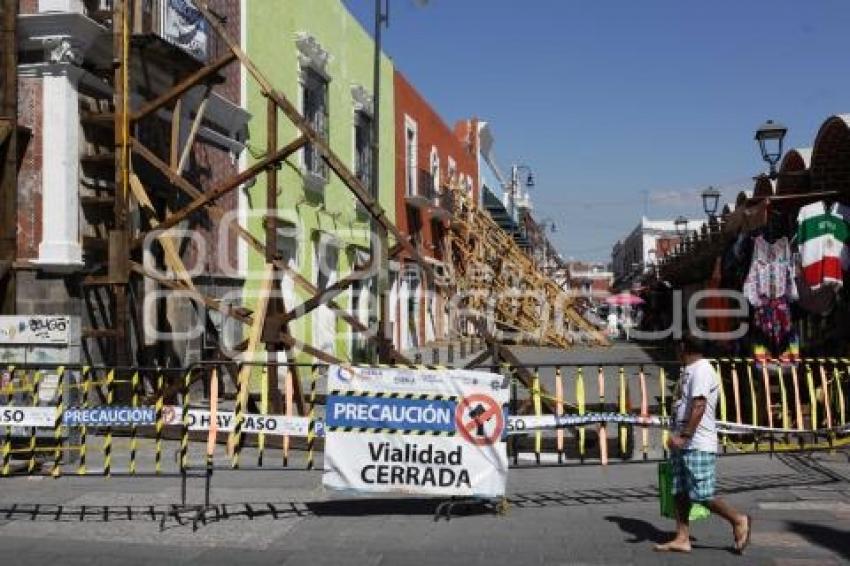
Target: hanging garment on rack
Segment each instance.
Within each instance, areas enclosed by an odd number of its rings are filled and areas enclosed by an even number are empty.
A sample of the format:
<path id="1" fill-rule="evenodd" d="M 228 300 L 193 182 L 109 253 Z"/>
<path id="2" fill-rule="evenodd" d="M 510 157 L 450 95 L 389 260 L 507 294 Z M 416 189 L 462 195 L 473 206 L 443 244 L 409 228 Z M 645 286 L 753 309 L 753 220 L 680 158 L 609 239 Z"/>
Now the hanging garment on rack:
<path id="1" fill-rule="evenodd" d="M 760 235 L 754 239 L 752 260 L 748 274 L 743 287 L 743 291 L 748 300 L 753 306 L 758 307 L 773 299 L 784 298 L 790 300 L 797 300 L 797 294 L 791 253 L 787 238 L 781 238 L 771 244 Z"/>
<path id="2" fill-rule="evenodd" d="M 755 238 L 751 266 L 743 288 L 744 293 L 748 300 L 755 308 L 753 322 L 756 328 L 761 331 L 770 349 L 776 351 L 784 347 L 792 330 L 790 302 L 798 298 L 791 252 L 787 238 L 782 237 L 771 244 L 760 235 Z"/>
<path id="3" fill-rule="evenodd" d="M 850 250 L 847 245 L 850 240 L 850 207 L 837 203 L 829 208 L 822 200 L 802 207 L 798 215 L 798 237 L 804 281 L 813 291 L 823 286 L 833 286 L 837 289 L 843 285 L 843 272 L 850 269 Z"/>
<path id="4" fill-rule="evenodd" d="M 754 324 L 763 334 L 767 340 L 772 351 L 775 351 L 783 346 L 792 331 L 792 320 L 790 306 L 788 300 L 784 297 L 768 299 L 755 309 L 754 318 Z"/>

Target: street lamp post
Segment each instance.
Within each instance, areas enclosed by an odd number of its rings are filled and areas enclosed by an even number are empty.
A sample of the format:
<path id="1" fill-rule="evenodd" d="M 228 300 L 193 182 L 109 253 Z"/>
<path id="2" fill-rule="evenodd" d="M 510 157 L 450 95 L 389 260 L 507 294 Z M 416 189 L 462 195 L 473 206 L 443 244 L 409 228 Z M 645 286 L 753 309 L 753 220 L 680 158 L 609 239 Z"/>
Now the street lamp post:
<path id="1" fill-rule="evenodd" d="M 721 194 L 719 190 L 712 186 L 710 186 L 701 193 L 704 211 L 708 217 L 709 227 L 709 233 L 713 233 L 715 231 L 717 220 L 716 214 L 718 207 Z"/>
<path id="2" fill-rule="evenodd" d="M 370 215 L 370 254 L 374 271 L 373 286 L 376 307 L 374 312 L 377 326 L 371 326 L 377 330 L 377 356 L 379 361 L 387 361 L 389 349 L 389 296 L 389 247 L 387 229 Z M 372 131 L 371 196 L 378 203 L 380 196 L 380 185 L 379 181 L 380 167 L 380 114 L 382 35 L 382 28 L 389 25 L 389 0 L 375 0 L 374 44 L 373 65 L 373 104 Z"/>
<path id="3" fill-rule="evenodd" d="M 783 125 L 772 120 L 768 120 L 758 128 L 755 134 L 755 140 L 758 142 L 763 161 L 769 164 L 770 170 L 769 176 L 772 180 L 778 177 L 776 166 L 782 156 L 783 150 L 783 141 L 788 129 Z"/>

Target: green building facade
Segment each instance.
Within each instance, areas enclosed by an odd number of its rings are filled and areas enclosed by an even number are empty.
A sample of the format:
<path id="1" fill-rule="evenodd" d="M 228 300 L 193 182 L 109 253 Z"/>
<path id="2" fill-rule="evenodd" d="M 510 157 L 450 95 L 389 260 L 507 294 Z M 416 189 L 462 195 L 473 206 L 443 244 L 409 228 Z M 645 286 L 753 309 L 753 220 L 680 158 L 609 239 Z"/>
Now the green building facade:
<path id="1" fill-rule="evenodd" d="M 374 41 L 340 0 L 243 0 L 243 44 L 248 54 L 278 90 L 285 94 L 329 141 L 331 149 L 369 186 L 372 98 Z M 348 275 L 358 260 L 364 261 L 369 248 L 369 218 L 350 191 L 308 147 L 291 156 L 278 171 L 277 194 L 277 251 L 287 263 L 319 288 Z M 309 315 L 297 319 L 289 328 L 296 338 L 343 359 L 352 359 L 352 352 L 361 349 L 363 341 L 351 336 L 350 326 L 323 306 Z M 380 104 L 381 130 L 379 201 L 390 219 L 395 217 L 395 200 L 393 68 L 389 58 L 382 56 Z M 243 78 L 243 99 L 251 116 L 246 166 L 264 156 L 267 140 L 266 123 L 267 101 L 250 77 Z M 267 181 L 263 175 L 243 195 L 243 220 L 254 235 L 263 239 Z M 249 249 L 243 263 L 247 268 L 245 303 L 251 306 L 259 286 L 265 260 L 261 254 Z M 368 303 L 359 285 L 335 299 L 364 322 L 368 321 Z M 286 277 L 281 287 L 287 310 L 310 296 Z M 278 141 L 280 147 L 297 137 L 298 131 L 281 112 L 278 117 Z"/>

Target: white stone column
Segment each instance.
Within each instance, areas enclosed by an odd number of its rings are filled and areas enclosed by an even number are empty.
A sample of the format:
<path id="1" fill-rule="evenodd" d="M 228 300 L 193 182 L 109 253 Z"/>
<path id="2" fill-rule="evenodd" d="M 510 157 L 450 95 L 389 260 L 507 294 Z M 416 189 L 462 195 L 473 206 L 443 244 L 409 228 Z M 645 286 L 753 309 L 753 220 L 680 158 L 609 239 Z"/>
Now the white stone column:
<path id="1" fill-rule="evenodd" d="M 43 129 L 42 134 L 43 154 L 42 231 L 42 236 L 37 263 L 62 269 L 72 269 L 82 266 L 82 251 L 79 225 L 80 203 L 79 192 L 80 128 L 78 92 L 75 83 L 77 74 L 70 72 L 72 65 L 66 63 L 53 65 L 53 69 L 43 76 Z"/>

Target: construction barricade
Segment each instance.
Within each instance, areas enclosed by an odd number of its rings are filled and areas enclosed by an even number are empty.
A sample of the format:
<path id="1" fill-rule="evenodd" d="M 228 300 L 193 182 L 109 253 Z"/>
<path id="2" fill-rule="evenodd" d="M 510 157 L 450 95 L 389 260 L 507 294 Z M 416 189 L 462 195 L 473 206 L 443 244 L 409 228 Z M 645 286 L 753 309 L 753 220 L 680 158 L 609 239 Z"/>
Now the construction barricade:
<path id="1" fill-rule="evenodd" d="M 504 367 L 514 379 L 509 428 L 512 462 L 517 465 L 602 463 L 659 460 L 665 458 L 671 411 L 681 368 L 677 362 L 649 364 L 542 365 L 525 368 L 526 380 L 517 379 L 518 367 Z M 720 384 L 717 410 L 720 455 L 763 452 L 823 450 L 847 445 L 850 441 L 850 427 L 847 422 L 848 371 L 850 359 L 821 358 L 789 363 L 778 360 L 712 359 Z"/>
<path id="2" fill-rule="evenodd" d="M 129 368 L 68 365 L 10 366 L 0 370 L 0 478 L 36 475 L 86 477 L 137 476 L 180 478 L 182 500 L 165 516 L 191 510 L 198 521 L 209 510 L 212 473 L 239 470 L 322 470 L 327 398 L 356 394 L 328 389 L 328 365 L 320 364 L 225 363 L 198 364 L 188 368 Z M 513 468 L 542 465 L 581 465 L 652 461 L 665 458 L 671 408 L 681 368 L 675 363 L 655 362 L 643 365 L 482 365 L 489 382 L 475 386 L 509 388 L 500 434 L 506 442 L 508 459 Z M 718 421 L 721 455 L 761 452 L 824 450 L 848 445 L 850 429 L 847 422 L 848 359 L 806 359 L 794 364 L 743 359 L 712 359 L 719 380 Z M 205 503 L 186 505 L 186 481 L 194 476 L 206 480 Z M 457 375 L 438 366 L 404 366 L 425 375 Z M 399 395 L 369 389 L 371 399 Z M 470 412 L 469 426 L 485 426 Z M 454 406 L 466 405 L 457 397 Z M 486 415 L 498 414 L 491 406 Z"/>

